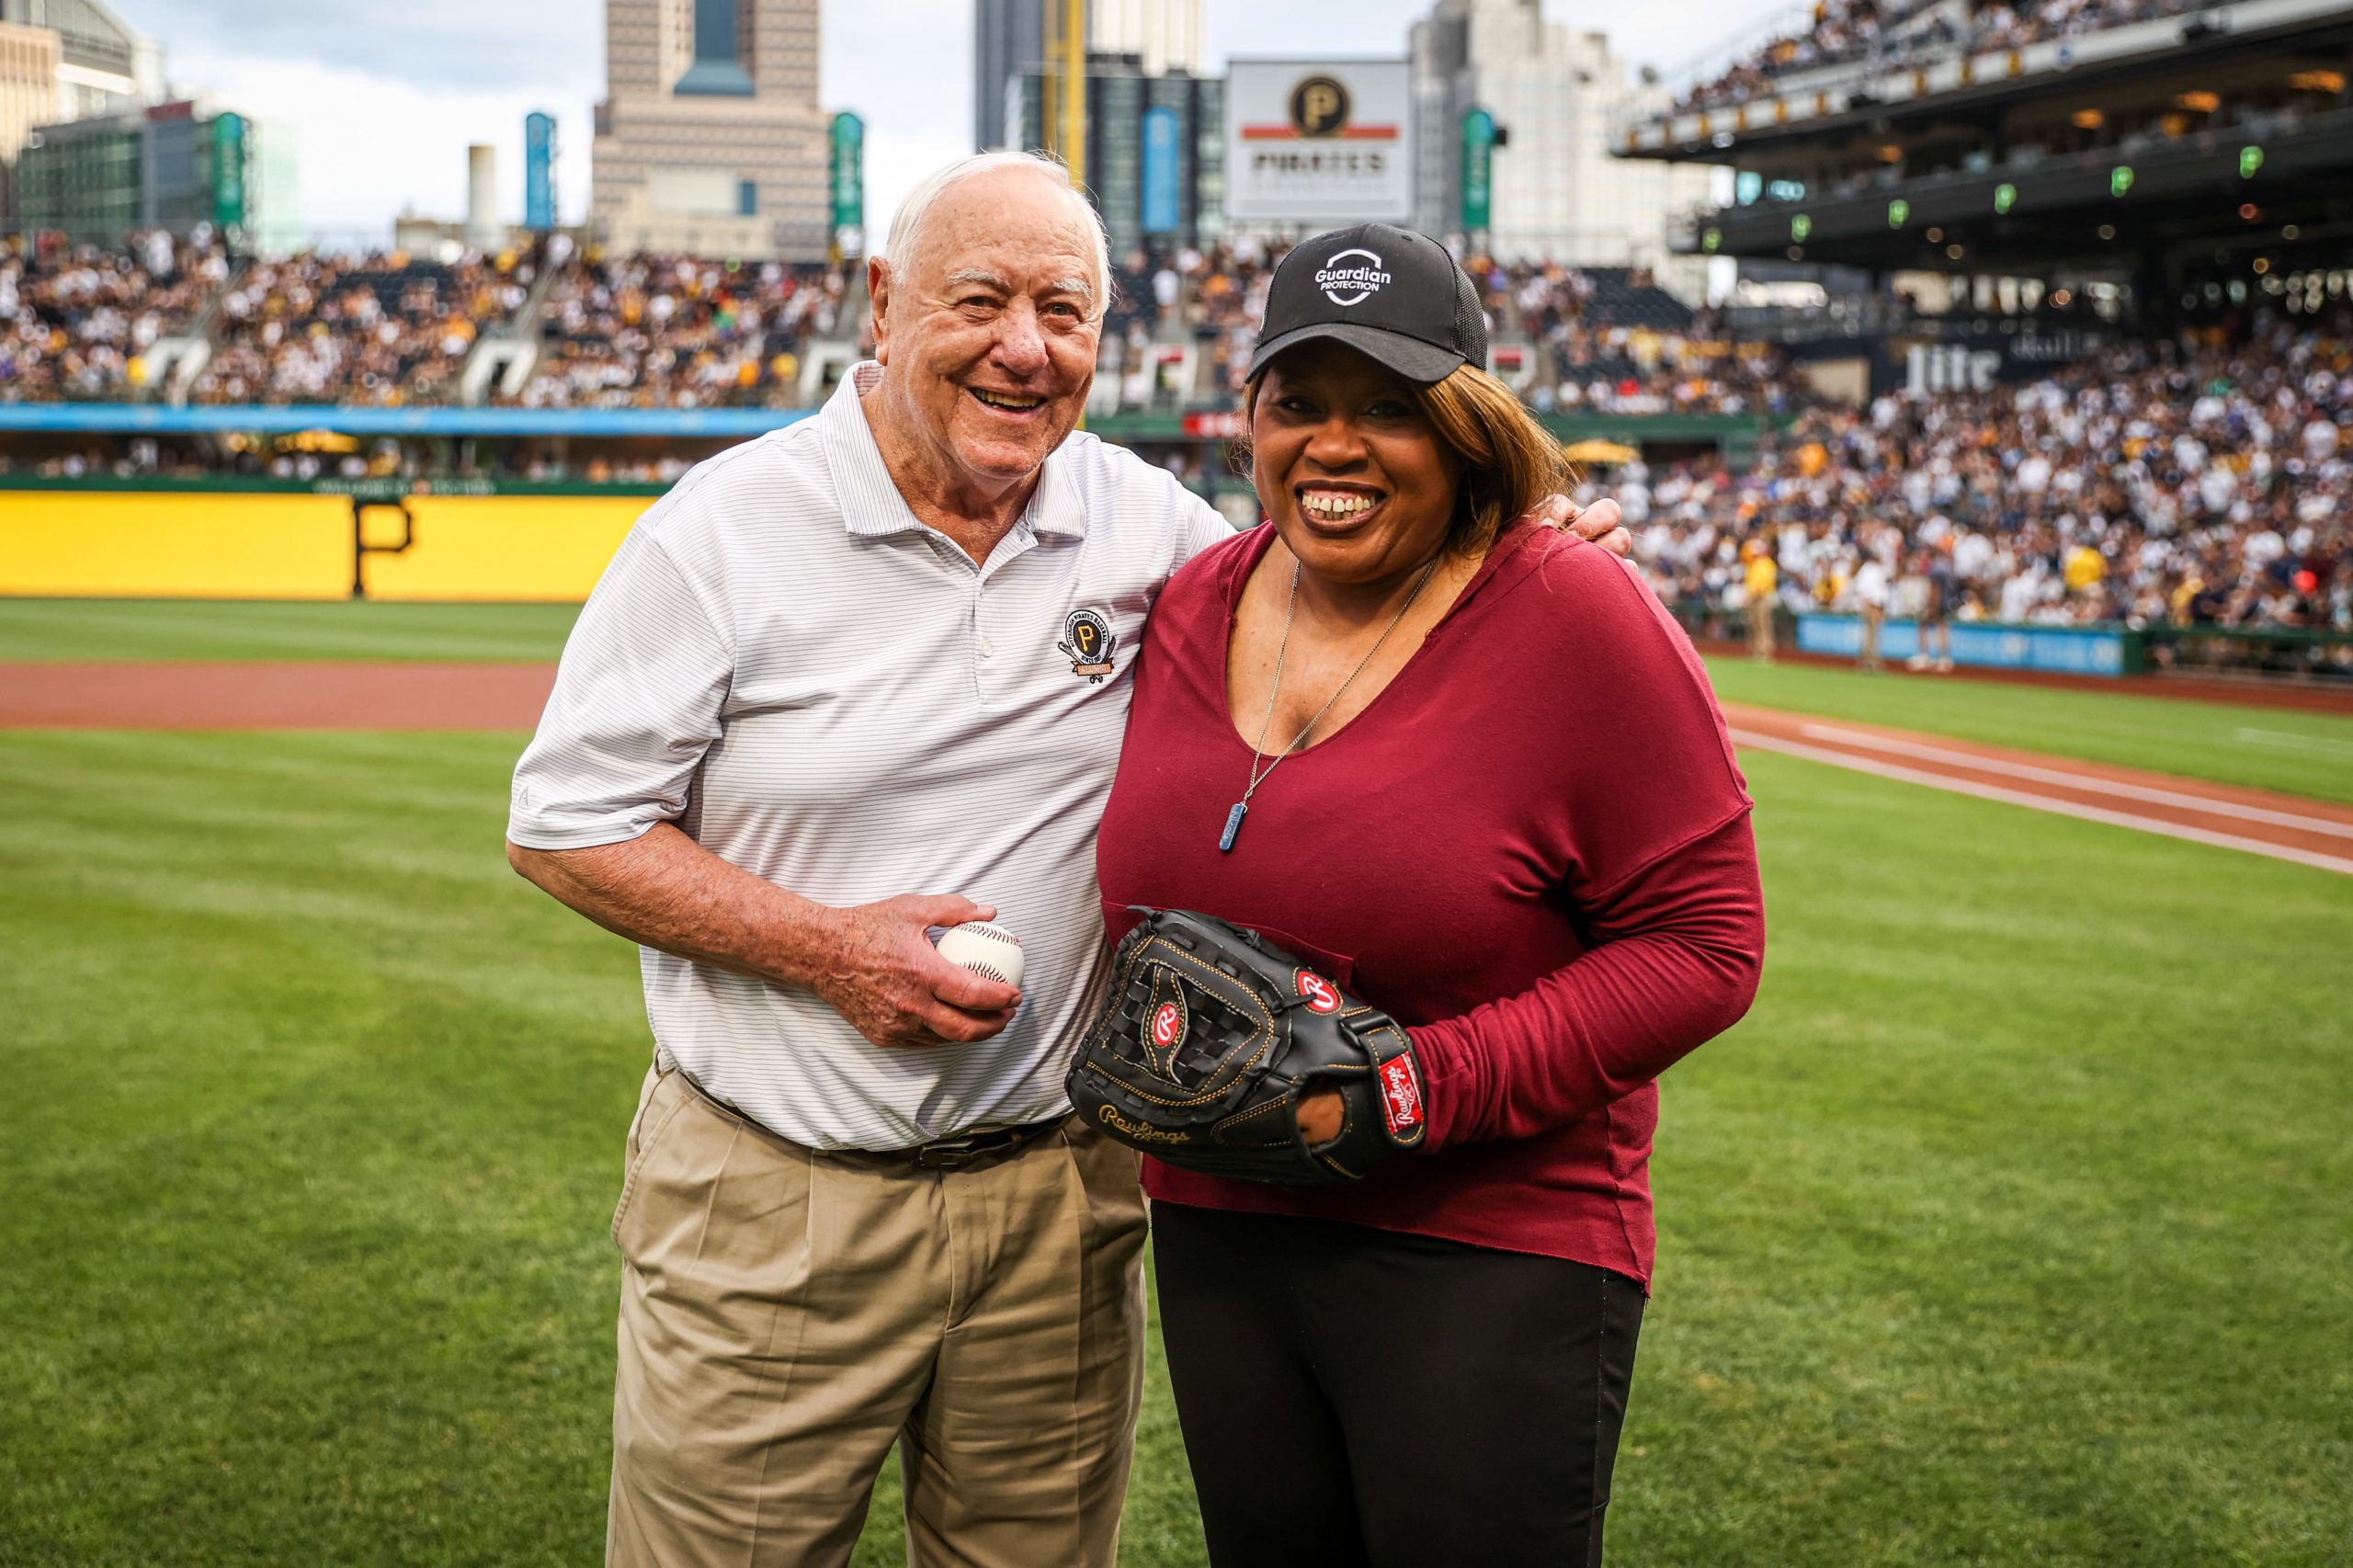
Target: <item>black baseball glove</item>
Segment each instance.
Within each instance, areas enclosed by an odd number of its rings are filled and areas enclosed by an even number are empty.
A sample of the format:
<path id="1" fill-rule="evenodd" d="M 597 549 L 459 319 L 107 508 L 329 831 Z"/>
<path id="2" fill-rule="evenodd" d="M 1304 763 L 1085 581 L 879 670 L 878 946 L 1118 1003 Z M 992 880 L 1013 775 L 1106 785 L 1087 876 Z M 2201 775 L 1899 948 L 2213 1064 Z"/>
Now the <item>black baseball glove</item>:
<path id="1" fill-rule="evenodd" d="M 1067 1085 L 1075 1110 L 1108 1134 L 1173 1165 L 1226 1177 L 1294 1185 L 1355 1179 L 1425 1137 L 1422 1082 L 1406 1031 L 1384 1013 L 1342 993 L 1336 984 L 1250 930 L 1190 911 L 1150 911 L 1116 950 L 1108 998 L 1086 1035 Z M 1298 1100 L 1317 1086 L 1339 1090 L 1346 1105 L 1341 1131 L 1331 1142 L 1310 1147 L 1296 1126 Z"/>

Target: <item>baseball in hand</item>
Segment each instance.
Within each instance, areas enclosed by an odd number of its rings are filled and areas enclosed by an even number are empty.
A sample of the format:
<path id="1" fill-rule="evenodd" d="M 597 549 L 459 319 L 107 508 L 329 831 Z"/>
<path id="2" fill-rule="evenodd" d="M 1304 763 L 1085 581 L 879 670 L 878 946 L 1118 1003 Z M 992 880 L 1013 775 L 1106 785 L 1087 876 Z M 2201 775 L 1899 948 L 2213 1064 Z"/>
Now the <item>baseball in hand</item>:
<path id="1" fill-rule="evenodd" d="M 971 922 L 948 928 L 936 943 L 940 955 L 950 962 L 1018 989 L 1025 971 L 1024 951 L 1018 938 L 1001 926 L 987 922 Z"/>

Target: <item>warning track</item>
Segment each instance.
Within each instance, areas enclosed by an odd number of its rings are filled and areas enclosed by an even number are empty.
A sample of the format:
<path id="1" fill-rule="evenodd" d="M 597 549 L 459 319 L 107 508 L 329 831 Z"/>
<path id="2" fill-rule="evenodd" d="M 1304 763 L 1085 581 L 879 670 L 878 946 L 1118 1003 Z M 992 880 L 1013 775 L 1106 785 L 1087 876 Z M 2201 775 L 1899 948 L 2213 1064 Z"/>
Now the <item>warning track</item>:
<path id="1" fill-rule="evenodd" d="M 214 662 L 0 663 L 0 727 L 179 729 L 526 730 L 535 727 L 553 683 L 554 665 L 533 664 Z"/>
<path id="2" fill-rule="evenodd" d="M 516 664 L 227 663 L 0 663 L 0 727 L 170 729 L 528 730 L 536 724 L 552 683 L 553 665 Z M 2290 796 L 1737 704 L 1724 705 L 1735 744 L 1885 778 L 2353 875 L 2353 809 Z"/>

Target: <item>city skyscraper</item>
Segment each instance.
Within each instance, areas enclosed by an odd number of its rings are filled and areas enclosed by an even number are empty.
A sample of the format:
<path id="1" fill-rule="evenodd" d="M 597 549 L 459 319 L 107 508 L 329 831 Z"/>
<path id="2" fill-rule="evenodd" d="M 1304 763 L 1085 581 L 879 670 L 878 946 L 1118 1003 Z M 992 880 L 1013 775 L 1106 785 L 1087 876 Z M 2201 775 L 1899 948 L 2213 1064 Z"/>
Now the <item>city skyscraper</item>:
<path id="1" fill-rule="evenodd" d="M 1047 0 L 975 0 L 974 148 L 981 151 L 1025 145 L 1006 116 L 1017 110 L 1009 84 L 1038 73 L 1045 52 L 1044 17 Z M 1175 71 L 1197 77 L 1202 74 L 1205 42 L 1201 0 L 1087 0 L 1086 51 L 1090 56 L 1133 56 L 1144 75 L 1156 77 Z"/>
<path id="2" fill-rule="evenodd" d="M 1697 165 L 1639 166 L 1609 155 L 1609 130 L 1620 114 L 1639 104 L 1664 101 L 1663 90 L 1630 81 L 1627 62 L 1610 51 L 1607 36 L 1546 21 L 1540 0 L 1441 0 L 1413 28 L 1411 50 L 1419 129 L 1416 179 L 1417 227 L 1434 234 L 1463 236 L 1461 171 L 1463 118 L 1475 108 L 1487 110 L 1508 138 L 1493 152 L 1490 225 L 1483 239 L 1490 252 L 1506 260 L 1543 258 L 1591 267 L 1649 266 L 1689 290 L 1699 288 L 1705 263 L 1670 255 L 1665 239 L 1666 218 L 1706 199 L 1711 172 Z"/>
<path id="3" fill-rule="evenodd" d="M 790 260 L 823 260 L 828 245 L 826 121 L 818 102 L 819 0 L 606 0 L 608 97 L 597 108 L 592 159 L 591 220 L 608 244 L 621 249 L 689 252 Z"/>
<path id="4" fill-rule="evenodd" d="M 1010 85 L 1017 77 L 1036 72 L 1044 55 L 1044 0 L 976 0 L 973 149 L 983 152 L 1015 144 L 1006 121 Z"/>

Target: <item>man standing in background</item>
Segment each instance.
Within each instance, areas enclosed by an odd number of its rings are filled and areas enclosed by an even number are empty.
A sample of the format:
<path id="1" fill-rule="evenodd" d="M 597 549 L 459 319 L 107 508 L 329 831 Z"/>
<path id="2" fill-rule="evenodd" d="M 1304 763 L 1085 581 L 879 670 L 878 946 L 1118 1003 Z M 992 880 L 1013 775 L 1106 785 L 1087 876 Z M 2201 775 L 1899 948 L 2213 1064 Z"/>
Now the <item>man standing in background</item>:
<path id="1" fill-rule="evenodd" d="M 1911 669 L 1949 672 L 1954 666 L 1950 648 L 1949 620 L 1957 592 L 1957 585 L 1950 564 L 1942 551 L 1932 547 L 1923 553 L 1918 563 L 1925 592 L 1918 619 L 1918 640 L 1915 653 L 1908 662 Z"/>
<path id="2" fill-rule="evenodd" d="M 1874 673 L 1881 668 L 1880 645 L 1892 585 L 1887 568 L 1875 549 L 1866 548 L 1852 581 L 1852 591 L 1858 604 L 1861 625 L 1861 642 L 1859 668 Z"/>
<path id="3" fill-rule="evenodd" d="M 1778 587 L 1779 570 L 1770 549 L 1759 538 L 1744 544 L 1745 600 L 1751 657 L 1761 663 L 1772 663 L 1775 648 L 1774 611 Z"/>

